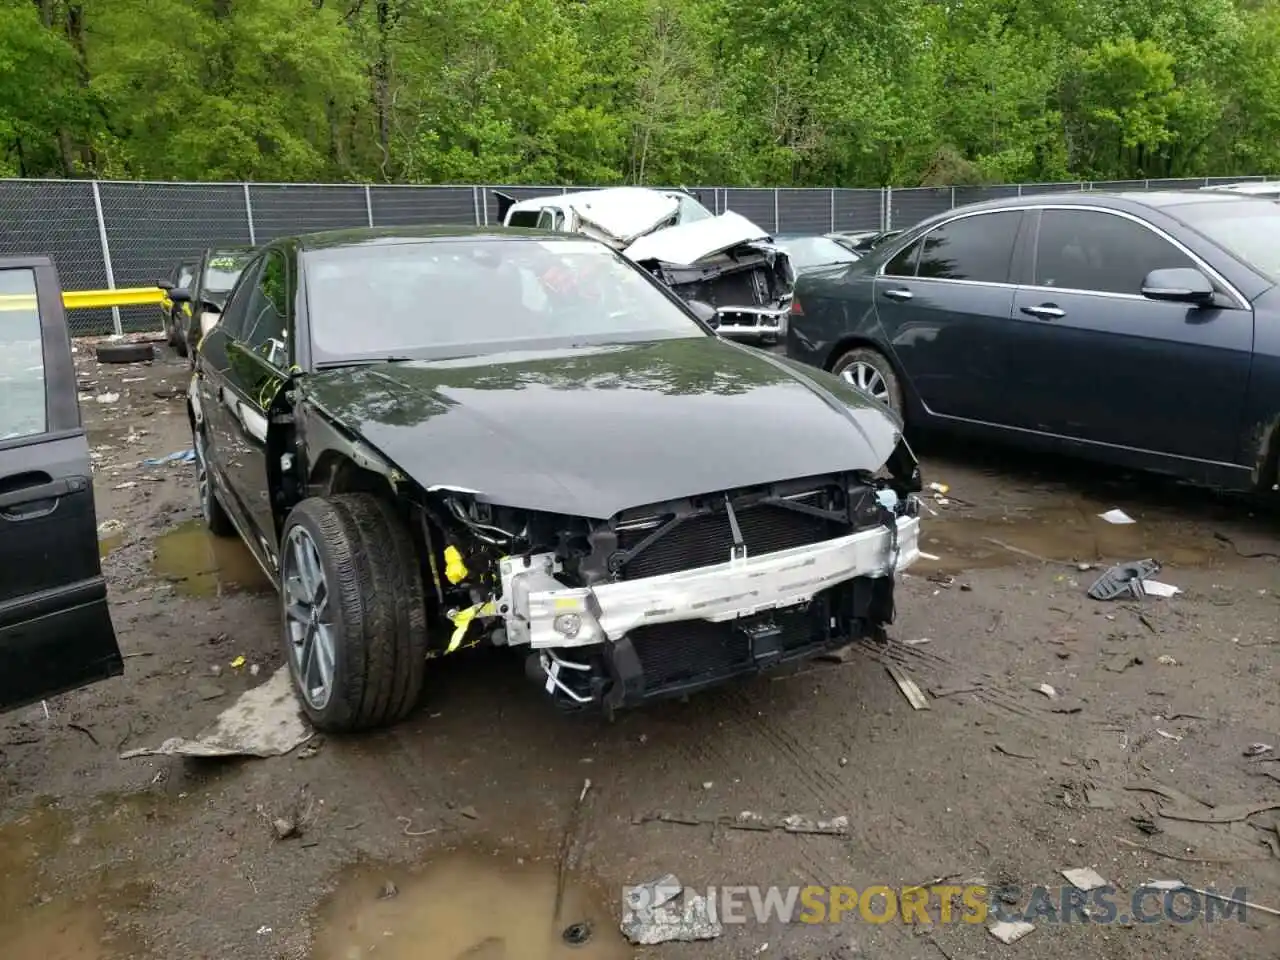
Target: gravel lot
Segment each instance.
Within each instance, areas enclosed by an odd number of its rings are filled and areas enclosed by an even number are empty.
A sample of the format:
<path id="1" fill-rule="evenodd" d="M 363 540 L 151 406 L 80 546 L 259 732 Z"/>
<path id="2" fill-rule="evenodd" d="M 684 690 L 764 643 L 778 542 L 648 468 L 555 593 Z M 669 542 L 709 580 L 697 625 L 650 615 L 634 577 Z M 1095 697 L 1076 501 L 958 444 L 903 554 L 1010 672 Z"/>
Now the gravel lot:
<path id="1" fill-rule="evenodd" d="M 1242 923 L 1052 924 L 1006 947 L 979 924 L 729 924 L 714 941 L 634 949 L 617 934 L 622 886 L 674 873 L 687 885 L 915 885 L 935 880 L 1061 886 L 1061 869 L 1090 866 L 1123 892 L 1154 878 L 1247 891 L 1250 902 L 1280 909 L 1280 809 L 1212 825 L 1158 814 L 1280 802 L 1279 523 L 1239 500 L 1060 460 L 942 445 L 923 451 L 928 480 L 949 485 L 946 501 L 930 501 L 925 548 L 940 559 L 921 563 L 901 585 L 889 647 L 854 647 L 845 658 L 604 719 L 557 715 L 515 659 L 479 652 L 439 666 L 421 710 L 405 723 L 373 737 L 316 740 L 282 759 L 231 761 L 119 758 L 119 752 L 196 732 L 279 664 L 276 601 L 238 543 L 212 544 L 199 529 L 190 466 L 140 463 L 190 446 L 183 399 L 164 395 L 186 384 L 186 363 L 168 355 L 152 364 L 99 367 L 81 345 L 82 406 L 98 458 L 96 490 L 116 627 L 127 658 L 125 677 L 0 718 L 5 805 L 0 831 L 0 932 L 5 960 L 137 957 L 481 960 L 592 957 L 982 958 L 1275 958 L 1280 917 L 1250 910 Z M 1162 561 L 1161 579 L 1185 591 L 1174 598 L 1102 603 L 1084 595 L 1100 564 L 1146 557 Z M 742 813 L 848 818 L 847 836 L 814 836 L 633 820 L 659 810 L 693 821 Z M 894 665 L 931 693 L 928 711 L 910 706 L 885 666 Z M 579 920 L 593 925 L 585 945 L 566 946 L 560 931 Z M 276 840 L 272 819 L 300 820 L 301 835 Z M 1138 522 L 1111 526 L 1096 515 L 1116 506 Z M 1274 749 L 1247 758 L 1256 742 Z"/>

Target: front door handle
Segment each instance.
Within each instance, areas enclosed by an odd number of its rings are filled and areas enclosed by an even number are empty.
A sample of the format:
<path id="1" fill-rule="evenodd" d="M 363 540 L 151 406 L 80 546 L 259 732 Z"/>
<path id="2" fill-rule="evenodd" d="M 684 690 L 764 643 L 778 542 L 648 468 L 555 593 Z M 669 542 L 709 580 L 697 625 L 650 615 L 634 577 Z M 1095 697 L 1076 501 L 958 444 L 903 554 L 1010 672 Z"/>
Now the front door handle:
<path id="1" fill-rule="evenodd" d="M 1034 306 L 1025 306 L 1021 308 L 1021 312 L 1028 315 L 1036 317 L 1040 319 L 1055 319 L 1065 317 L 1065 311 L 1054 304 L 1050 303 L 1046 303 Z"/>
<path id="2" fill-rule="evenodd" d="M 911 299 L 913 295 L 909 289 L 902 288 L 889 289 L 884 291 L 884 296 L 896 301 L 906 301 Z"/>
<path id="3" fill-rule="evenodd" d="M 84 480 L 80 478 L 71 479 L 64 478 L 46 482 L 37 482 L 0 494 L 0 511 L 10 515 L 12 519 L 23 519 L 26 513 L 16 512 L 12 509 L 28 504 L 51 500 L 55 501 L 59 498 L 77 490 L 83 490 L 87 486 Z M 39 511 L 41 516 L 49 511 Z"/>

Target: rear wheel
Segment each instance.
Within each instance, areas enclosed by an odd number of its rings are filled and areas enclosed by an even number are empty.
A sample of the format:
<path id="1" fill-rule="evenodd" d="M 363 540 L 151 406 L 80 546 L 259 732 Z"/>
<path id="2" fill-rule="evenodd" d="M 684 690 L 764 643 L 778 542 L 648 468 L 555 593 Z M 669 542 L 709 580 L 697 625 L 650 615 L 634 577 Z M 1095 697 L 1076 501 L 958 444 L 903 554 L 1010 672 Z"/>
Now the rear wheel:
<path id="1" fill-rule="evenodd" d="M 223 537 L 237 536 L 237 531 L 216 495 L 209 473 L 203 432 L 198 426 L 193 433 L 193 443 L 198 492 L 202 515 L 206 526 L 214 536 Z"/>
<path id="2" fill-rule="evenodd" d="M 369 494 L 357 493 L 304 500 L 291 511 L 283 532 L 280 561 L 283 641 L 290 670 L 307 716 L 319 730 L 345 732 L 388 725 L 405 717 L 418 702 L 425 676 L 427 636 L 424 590 L 415 545 L 408 529 L 386 501 Z"/>
<path id="3" fill-rule="evenodd" d="M 895 371 L 885 356 L 877 350 L 867 347 L 859 347 L 848 351 L 839 357 L 833 367 L 832 372 L 847 382 L 869 394 L 875 399 L 885 404 L 901 416 L 904 412 L 902 391 Z"/>

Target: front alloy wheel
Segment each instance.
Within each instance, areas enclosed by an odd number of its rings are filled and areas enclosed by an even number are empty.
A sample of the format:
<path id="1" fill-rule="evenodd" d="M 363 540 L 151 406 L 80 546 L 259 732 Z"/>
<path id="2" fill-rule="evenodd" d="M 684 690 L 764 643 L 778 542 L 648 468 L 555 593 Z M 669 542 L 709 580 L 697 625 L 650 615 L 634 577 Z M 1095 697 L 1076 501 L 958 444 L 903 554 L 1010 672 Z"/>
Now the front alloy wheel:
<path id="1" fill-rule="evenodd" d="M 848 383 L 902 415 L 904 411 L 902 394 L 896 373 L 887 358 L 873 348 L 856 348 L 842 355 L 832 368 L 832 372 Z"/>
<path id="2" fill-rule="evenodd" d="M 304 526 L 295 526 L 290 530 L 282 555 L 282 585 L 287 641 L 293 674 L 297 680 L 297 686 L 309 708 L 322 712 L 328 704 L 333 691 L 333 678 L 336 661 L 334 633 L 329 604 L 330 595 L 316 545 Z"/>

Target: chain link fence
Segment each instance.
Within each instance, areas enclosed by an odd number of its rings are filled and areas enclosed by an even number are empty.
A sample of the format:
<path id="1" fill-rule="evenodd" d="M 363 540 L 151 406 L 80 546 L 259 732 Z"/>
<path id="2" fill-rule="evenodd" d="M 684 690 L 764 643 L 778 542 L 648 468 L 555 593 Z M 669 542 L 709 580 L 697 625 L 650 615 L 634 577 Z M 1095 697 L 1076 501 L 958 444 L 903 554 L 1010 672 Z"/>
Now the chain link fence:
<path id="1" fill-rule="evenodd" d="M 273 184 L 20 180 L 0 180 L 0 256 L 48 255 L 53 258 L 66 291 L 147 286 L 168 275 L 179 260 L 197 257 L 209 246 L 259 244 L 287 235 L 336 228 L 425 224 L 487 225 L 499 223 L 496 190 L 520 200 L 591 188 L 457 186 Z M 864 189 L 694 187 L 689 191 L 716 214 L 731 209 L 775 233 L 797 233 L 904 228 L 933 215 L 968 203 L 1019 195 L 1096 190 L 1182 189 L 1268 178 L 1240 177 L 978 186 Z M 76 311 L 69 319 L 75 336 L 161 328 L 158 307 Z"/>

